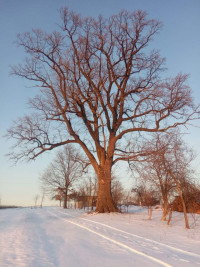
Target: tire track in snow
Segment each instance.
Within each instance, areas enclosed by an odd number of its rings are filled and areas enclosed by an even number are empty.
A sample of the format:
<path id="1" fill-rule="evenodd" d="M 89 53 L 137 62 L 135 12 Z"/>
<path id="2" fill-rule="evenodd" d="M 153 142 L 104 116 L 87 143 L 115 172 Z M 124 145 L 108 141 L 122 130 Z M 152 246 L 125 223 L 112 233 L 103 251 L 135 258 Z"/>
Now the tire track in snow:
<path id="1" fill-rule="evenodd" d="M 103 223 L 98 222 L 84 218 L 78 218 L 78 219 L 86 221 L 103 226 L 116 231 L 132 236 L 137 238 L 140 239 L 153 243 L 157 245 L 165 247 L 178 252 L 192 256 L 200 258 L 200 255 L 192 252 L 186 251 L 182 249 L 171 246 L 157 241 L 140 236 L 133 234 L 117 228 L 107 225 Z M 70 216 L 72 218 L 76 218 L 76 216 L 72 216 L 68 213 L 59 211 L 60 210 L 55 210 L 58 212 L 62 214 Z"/>
<path id="2" fill-rule="evenodd" d="M 88 219 L 82 218 L 80 218 L 80 219 L 94 223 L 101 225 L 114 230 L 137 238 L 140 239 L 153 243 L 157 245 L 165 247 L 178 252 L 192 256 L 200 258 L 200 255 L 197 254 L 192 252 L 186 251 L 182 249 L 177 248 L 163 243 L 159 242 L 155 240 L 150 239 L 140 236 L 130 233 L 108 225 L 101 223 L 93 221 Z"/>
<path id="3" fill-rule="evenodd" d="M 136 250 L 125 244 L 109 237 L 105 235 L 99 233 L 87 227 L 80 224 L 67 219 L 59 216 L 49 211 L 46 212 L 50 213 L 53 217 L 54 216 L 67 222 L 77 226 L 86 230 L 102 238 L 111 242 L 134 253 L 144 257 L 161 265 L 167 267 L 171 267 L 173 266 L 169 264 L 152 256 L 150 256 L 138 250 Z M 69 216 L 73 218 L 75 217 L 69 215 Z M 67 213 L 62 213 L 64 214 L 68 215 Z M 61 213 L 63 212 L 59 212 Z M 82 217 L 81 219 L 83 219 Z"/>

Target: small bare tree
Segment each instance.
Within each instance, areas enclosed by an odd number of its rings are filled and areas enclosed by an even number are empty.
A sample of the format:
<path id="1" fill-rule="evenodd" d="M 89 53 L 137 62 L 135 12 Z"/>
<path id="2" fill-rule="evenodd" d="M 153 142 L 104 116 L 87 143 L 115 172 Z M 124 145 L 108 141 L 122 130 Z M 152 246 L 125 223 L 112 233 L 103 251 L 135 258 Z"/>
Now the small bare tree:
<path id="1" fill-rule="evenodd" d="M 125 192 L 121 182 L 119 180 L 113 179 L 112 182 L 111 191 L 114 203 L 115 203 L 117 207 L 118 206 L 123 203 L 121 202 L 123 201 Z"/>
<path id="2" fill-rule="evenodd" d="M 40 206 L 42 209 L 43 205 L 43 202 L 45 198 L 45 191 L 43 187 L 41 194 L 41 202 Z"/>
<path id="3" fill-rule="evenodd" d="M 159 192 L 154 189 L 148 181 L 145 181 L 141 179 L 138 185 L 132 189 L 132 192 L 134 192 L 136 196 L 137 202 L 140 206 L 146 206 L 148 209 L 149 220 L 151 219 L 152 215 L 152 206 L 153 206 L 159 203 Z"/>
<path id="4" fill-rule="evenodd" d="M 45 191 L 53 196 L 58 195 L 63 198 L 63 207 L 67 209 L 67 204 L 69 191 L 73 188 L 75 182 L 83 176 L 83 172 L 88 165 L 88 163 L 83 157 L 75 148 L 70 145 L 66 145 L 62 151 L 58 152 L 55 158 L 52 162 L 44 172 L 40 178 L 42 183 L 42 187 L 45 188 Z"/>
<path id="5" fill-rule="evenodd" d="M 82 203 L 84 210 L 87 205 L 88 209 L 89 209 L 90 206 L 93 211 L 93 209 L 96 205 L 97 189 L 97 177 L 95 176 L 87 176 L 86 178 L 81 180 L 81 181 L 77 187 L 77 189 L 76 193 L 79 200 L 80 200 L 80 198 Z"/>
<path id="6" fill-rule="evenodd" d="M 155 145 L 157 152 L 155 154 L 157 162 L 159 161 L 162 166 L 163 171 L 164 171 L 168 177 L 168 174 L 171 181 L 170 183 L 175 185 L 176 189 L 178 193 L 182 204 L 184 215 L 186 228 L 189 228 L 189 224 L 187 215 L 187 211 L 185 202 L 184 193 L 183 195 L 185 185 L 187 180 L 188 182 L 191 178 L 190 173 L 190 168 L 191 162 L 194 158 L 194 154 L 192 150 L 188 148 L 181 138 L 179 132 L 171 132 L 171 134 L 157 135 L 154 136 L 154 143 L 153 140 L 151 144 Z"/>
<path id="7" fill-rule="evenodd" d="M 181 135 L 179 131 L 171 131 L 168 133 L 159 133 L 153 135 L 151 142 L 146 142 L 147 150 L 155 151 L 144 160 L 136 163 L 137 169 L 141 179 L 145 182 L 154 185 L 161 194 L 163 202 L 163 214 L 161 220 L 166 220 L 169 211 L 172 212 L 173 207 L 169 202 L 169 198 L 176 192 L 178 193 L 181 204 L 184 214 L 186 228 L 189 228 L 189 224 L 187 216 L 186 195 L 184 192 L 186 192 L 188 183 L 191 184 L 191 179 L 192 179 L 190 166 L 191 162 L 194 158 L 194 154 L 192 150 L 188 148 L 186 144 L 182 141 Z"/>
<path id="8" fill-rule="evenodd" d="M 34 197 L 34 207 L 36 208 L 37 207 L 37 203 L 39 198 L 39 194 L 36 194 Z"/>
<path id="9" fill-rule="evenodd" d="M 176 187 L 174 182 L 169 174 L 164 168 L 161 159 L 160 161 L 160 156 L 159 152 L 158 154 L 154 152 L 144 160 L 142 161 L 138 161 L 134 166 L 134 172 L 136 169 L 139 176 L 140 183 L 147 184 L 149 184 L 149 186 L 154 188 L 154 190 L 160 193 L 162 201 L 163 212 L 161 220 L 165 221 L 169 211 L 169 199 L 175 187 Z M 156 151 L 157 149 L 156 144 L 154 150 Z"/>

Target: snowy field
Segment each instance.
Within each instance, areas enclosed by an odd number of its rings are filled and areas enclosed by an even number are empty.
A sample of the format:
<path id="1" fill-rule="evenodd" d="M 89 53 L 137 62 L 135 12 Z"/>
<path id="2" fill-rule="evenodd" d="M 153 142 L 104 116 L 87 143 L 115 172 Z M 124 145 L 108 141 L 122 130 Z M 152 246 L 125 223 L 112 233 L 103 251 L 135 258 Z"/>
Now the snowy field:
<path id="1" fill-rule="evenodd" d="M 193 216 L 189 215 L 191 229 L 187 231 L 184 227 L 183 215 L 180 213 L 173 213 L 171 225 L 167 227 L 166 222 L 160 222 L 161 210 L 154 210 L 151 222 L 148 219 L 147 211 L 139 207 L 135 207 L 130 214 L 88 214 L 78 210 L 64 210 L 60 208 L 53 208 L 33 209 L 27 208 L 0 210 L 0 267 L 13 266 L 18 267 L 22 266 L 33 267 L 48 267 L 52 266 L 59 267 L 100 267 L 153 266 L 200 266 L 200 215 Z"/>

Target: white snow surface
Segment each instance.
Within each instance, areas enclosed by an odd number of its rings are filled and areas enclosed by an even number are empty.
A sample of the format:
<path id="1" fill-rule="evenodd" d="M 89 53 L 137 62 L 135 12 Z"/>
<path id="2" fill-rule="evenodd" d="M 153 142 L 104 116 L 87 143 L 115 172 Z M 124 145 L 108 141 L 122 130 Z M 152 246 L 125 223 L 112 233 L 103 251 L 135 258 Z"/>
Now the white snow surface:
<path id="1" fill-rule="evenodd" d="M 32 267 L 98 267 L 155 266 L 200 266 L 200 215 L 188 215 L 191 229 L 188 230 L 184 228 L 183 214 L 174 212 L 170 226 L 160 220 L 162 211 L 157 209 L 153 210 L 152 220 L 148 220 L 147 210 L 139 207 L 133 207 L 130 213 L 119 213 L 102 214 L 88 213 L 81 210 L 64 209 L 57 207 L 46 207 L 41 209 L 21 208 L 0 210 L 0 266 L 19 267 L 23 266 Z"/>

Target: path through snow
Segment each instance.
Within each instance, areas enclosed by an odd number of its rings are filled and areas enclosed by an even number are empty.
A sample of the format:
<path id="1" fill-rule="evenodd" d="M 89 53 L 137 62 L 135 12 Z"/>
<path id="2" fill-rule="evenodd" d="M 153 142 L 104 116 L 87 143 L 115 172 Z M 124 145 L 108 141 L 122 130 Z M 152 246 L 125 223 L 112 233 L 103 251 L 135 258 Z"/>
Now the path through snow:
<path id="1" fill-rule="evenodd" d="M 61 267 L 78 267 L 119 266 L 180 266 L 200 266 L 200 233 L 198 223 L 193 236 L 188 234 L 193 230 L 185 230 L 182 225 L 168 227 L 157 220 L 150 222 L 146 220 L 143 212 L 138 218 L 136 214 L 131 215 L 131 220 L 129 214 L 101 214 L 95 215 L 89 214 L 85 214 L 81 211 L 73 210 L 65 210 L 58 208 L 30 209 L 26 208 L 22 209 L 0 210 L 0 267 L 9 266 L 46 267 L 50 266 Z M 160 242 L 158 235 L 163 231 L 167 234 Z"/>

